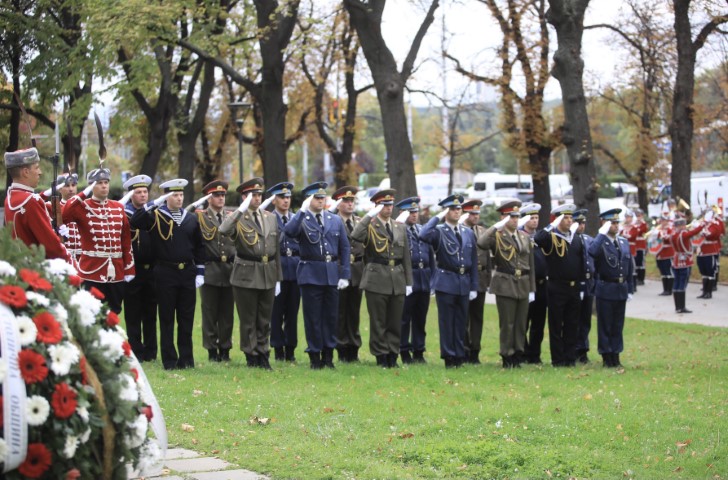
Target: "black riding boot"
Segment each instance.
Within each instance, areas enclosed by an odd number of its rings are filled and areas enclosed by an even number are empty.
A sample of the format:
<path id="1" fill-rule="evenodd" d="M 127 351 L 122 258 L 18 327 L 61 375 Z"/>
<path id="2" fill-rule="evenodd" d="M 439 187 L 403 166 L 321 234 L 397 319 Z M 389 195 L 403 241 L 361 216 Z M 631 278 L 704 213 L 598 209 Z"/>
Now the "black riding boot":
<path id="1" fill-rule="evenodd" d="M 402 359 L 402 363 L 405 364 L 409 364 L 413 363 L 413 360 L 410 351 L 406 350 L 402 350 L 400 353 Z"/>
<path id="2" fill-rule="evenodd" d="M 426 362 L 423 355 L 424 355 L 424 351 L 414 351 L 413 354 L 413 362 L 416 363 L 426 363 Z"/>
<path id="3" fill-rule="evenodd" d="M 274 357 L 276 361 L 284 361 L 285 359 L 285 352 L 283 347 L 278 347 L 280 348 L 274 348 Z"/>
<path id="4" fill-rule="evenodd" d="M 678 308 L 677 313 L 692 313 L 692 311 L 688 310 L 685 305 L 686 305 L 686 292 L 684 291 L 682 292 L 674 292 L 674 294 L 679 305 Z"/>
<path id="5" fill-rule="evenodd" d="M 285 361 L 291 362 L 295 362 L 296 361 L 295 354 L 295 347 L 293 346 L 286 346 L 285 349 L 285 353 L 284 355 Z"/>
<path id="6" fill-rule="evenodd" d="M 662 296 L 666 296 L 671 295 L 669 278 L 665 277 L 662 277 L 662 279 L 663 291 L 658 295 Z"/>
<path id="7" fill-rule="evenodd" d="M 324 366 L 331 369 L 335 369 L 335 367 L 333 363 L 333 349 L 324 348 L 322 354 L 322 362 Z"/>

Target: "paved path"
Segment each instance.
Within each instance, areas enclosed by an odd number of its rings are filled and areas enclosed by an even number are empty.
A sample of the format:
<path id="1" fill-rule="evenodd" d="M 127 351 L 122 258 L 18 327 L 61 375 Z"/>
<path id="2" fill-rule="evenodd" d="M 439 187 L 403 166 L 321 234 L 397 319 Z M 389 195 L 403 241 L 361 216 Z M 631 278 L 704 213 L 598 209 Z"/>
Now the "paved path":
<path id="1" fill-rule="evenodd" d="M 157 476 L 143 477 L 147 480 L 157 479 L 162 480 L 268 480 L 268 478 L 251 471 L 238 468 L 234 465 L 215 457 L 204 457 L 196 452 L 185 449 L 174 448 L 168 450 L 164 461 L 162 470 Z M 141 478 L 130 472 L 129 479 Z"/>

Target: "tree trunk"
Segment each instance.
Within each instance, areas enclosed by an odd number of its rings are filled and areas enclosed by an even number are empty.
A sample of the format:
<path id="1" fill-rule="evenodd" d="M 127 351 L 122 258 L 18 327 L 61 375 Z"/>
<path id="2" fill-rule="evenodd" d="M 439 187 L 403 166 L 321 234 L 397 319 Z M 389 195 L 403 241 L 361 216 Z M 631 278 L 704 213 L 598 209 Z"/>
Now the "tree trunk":
<path id="1" fill-rule="evenodd" d="M 575 203 L 580 208 L 588 208 L 587 225 L 587 232 L 594 235 L 598 229 L 598 219 L 599 205 L 590 129 L 583 86 L 583 61 L 581 55 L 584 13 L 590 0 L 549 0 L 550 9 L 547 13 L 548 22 L 554 26 L 557 34 L 558 48 L 555 53 L 552 75 L 560 82 L 565 119 L 562 129 L 562 141 L 567 148 L 570 164 Z"/>
<path id="2" fill-rule="evenodd" d="M 532 178 L 534 195 L 533 201 L 543 206 L 539 217 L 539 228 L 545 228 L 549 222 L 549 213 L 551 210 L 551 198 L 549 176 L 549 163 L 552 150 L 550 146 L 537 146 L 530 149 L 533 153 L 529 154 L 529 164 Z"/>

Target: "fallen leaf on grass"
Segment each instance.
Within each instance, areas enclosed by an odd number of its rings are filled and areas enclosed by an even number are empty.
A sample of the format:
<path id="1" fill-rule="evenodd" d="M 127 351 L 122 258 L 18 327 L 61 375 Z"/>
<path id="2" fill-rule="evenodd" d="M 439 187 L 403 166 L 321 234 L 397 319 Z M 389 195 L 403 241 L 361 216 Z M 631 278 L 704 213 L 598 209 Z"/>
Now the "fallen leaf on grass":
<path id="1" fill-rule="evenodd" d="M 255 416 L 252 416 L 248 422 L 252 425 L 268 425 L 270 422 L 270 418 L 263 418 Z"/>
<path id="2" fill-rule="evenodd" d="M 196 445 L 200 442 L 198 440 L 193 438 L 192 441 L 191 439 L 192 444 Z"/>
<path id="3" fill-rule="evenodd" d="M 185 423 L 184 422 L 181 426 L 182 431 L 187 432 L 193 432 L 195 429 L 195 427 L 189 424 Z"/>
<path id="4" fill-rule="evenodd" d="M 330 407 L 325 407 L 323 410 L 324 413 L 330 413 L 334 412 L 334 409 Z"/>
<path id="5" fill-rule="evenodd" d="M 468 465 L 466 464 L 464 464 L 456 468 L 459 470 L 463 470 L 468 468 Z"/>
<path id="6" fill-rule="evenodd" d="M 210 453 L 214 455 L 219 454 L 220 452 L 220 450 L 214 449 L 216 450 L 211 450 L 211 452 Z"/>
<path id="7" fill-rule="evenodd" d="M 678 467 L 674 469 L 673 472 L 681 472 L 683 469 L 683 467 Z"/>
<path id="8" fill-rule="evenodd" d="M 205 394 L 204 393 L 204 392 L 200 390 L 194 389 L 193 392 L 193 396 L 197 396 Z"/>
<path id="9" fill-rule="evenodd" d="M 414 437 L 414 434 L 412 433 L 401 433 L 400 432 L 399 437 L 403 439 L 412 438 Z"/>
<path id="10" fill-rule="evenodd" d="M 549 477 L 552 477 L 552 472 L 548 469 L 546 469 L 545 472 Z"/>
<path id="11" fill-rule="evenodd" d="M 587 394 L 583 396 L 583 399 L 586 400 L 592 400 L 592 398 L 593 398 L 591 394 Z"/>

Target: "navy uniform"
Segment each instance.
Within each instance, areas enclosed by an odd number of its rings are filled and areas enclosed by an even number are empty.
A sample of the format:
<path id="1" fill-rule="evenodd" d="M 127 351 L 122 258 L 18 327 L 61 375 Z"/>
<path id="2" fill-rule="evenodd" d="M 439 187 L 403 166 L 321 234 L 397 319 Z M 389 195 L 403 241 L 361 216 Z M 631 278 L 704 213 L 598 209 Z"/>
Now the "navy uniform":
<path id="1" fill-rule="evenodd" d="M 270 348 L 271 316 L 275 294 L 279 291 L 282 274 L 279 252 L 279 233 L 277 219 L 274 214 L 259 209 L 264 188 L 262 178 L 255 177 L 239 185 L 236 190 L 244 198 L 239 208 L 225 219 L 220 227 L 221 233 L 233 236 L 236 250 L 230 281 L 240 324 L 240 348 L 245 354 L 247 366 L 272 370 L 269 360 Z"/>
<path id="2" fill-rule="evenodd" d="M 479 357 L 483 327 L 485 296 L 490 284 L 492 273 L 492 264 L 490 251 L 478 248 L 478 288 L 476 298 L 469 302 L 469 312 L 465 338 L 466 362 L 474 364 L 480 364 Z M 485 235 L 486 228 L 478 223 L 480 218 L 480 209 L 483 201 L 477 200 L 470 200 L 462 204 L 463 213 L 460 221 L 463 226 L 472 230 L 476 238 L 476 242 Z"/>
<path id="3" fill-rule="evenodd" d="M 126 285 L 124 301 L 124 314 L 127 333 L 130 344 L 135 355 L 140 362 L 155 360 L 157 355 L 157 303 L 156 290 L 153 272 L 154 263 L 154 255 L 150 233 L 146 230 L 131 226 L 131 235 L 132 249 L 136 270 L 136 276 Z M 125 189 L 136 194 L 124 205 L 126 215 L 130 222 L 134 214 L 139 210 L 143 210 L 147 207 L 152 208 L 153 202 L 147 202 L 149 188 L 153 181 L 148 175 L 137 175 L 127 180 L 123 185 Z M 141 200 L 136 204 L 137 199 Z"/>
<path id="4" fill-rule="evenodd" d="M 438 204 L 446 210 L 434 217 L 420 230 L 420 239 L 432 245 L 437 257 L 437 265 L 433 275 L 432 286 L 435 292 L 438 309 L 438 318 L 440 333 L 441 358 L 445 361 L 446 368 L 460 367 L 466 359 L 464 340 L 467 323 L 469 301 L 477 297 L 478 281 L 478 263 L 476 239 L 472 230 L 460 227 L 457 222 L 461 213 L 461 206 L 464 199 L 459 195 L 451 195 Z M 444 223 L 440 224 L 441 217 L 445 219 Z"/>
<path id="5" fill-rule="evenodd" d="M 336 327 L 339 297 L 337 288 L 347 288 L 351 276 L 350 263 L 350 247 L 345 227 L 339 216 L 331 213 L 323 209 L 327 182 L 316 182 L 303 189 L 304 196 L 313 196 L 311 208 L 307 203 L 308 199 L 303 204 L 308 208 L 303 208 L 289 221 L 284 230 L 287 235 L 299 241 L 300 261 L 297 270 L 297 282 L 300 287 L 307 347 L 306 351 L 310 358 L 312 369 L 333 368 L 333 351 L 336 346 Z"/>
<path id="6" fill-rule="evenodd" d="M 232 236 L 221 232 L 220 228 L 227 215 L 224 208 L 229 183 L 219 180 L 213 180 L 203 187 L 202 193 L 211 198 L 207 208 L 195 211 L 201 231 L 206 253 L 205 281 L 200 290 L 200 297 L 202 305 L 202 325 L 203 347 L 208 350 L 208 360 L 215 362 L 230 361 L 230 351 L 232 347 L 232 336 L 234 320 L 234 300 L 230 280 L 235 253 L 235 244 Z"/>
<path id="7" fill-rule="evenodd" d="M 577 207 L 571 203 L 554 208 L 551 213 L 556 219 L 563 218 L 558 226 L 554 222 L 535 235 L 534 240 L 546 257 L 548 276 L 548 324 L 552 366 L 574 366 L 576 362 L 576 348 L 581 302 L 580 293 L 581 283 L 585 275 L 584 243 L 581 237 L 573 234 L 570 229 L 573 213 Z"/>
<path id="8" fill-rule="evenodd" d="M 546 259 L 543 251 L 535 246 L 534 238 L 537 232 L 538 221 L 541 205 L 537 203 L 531 203 L 522 206 L 520 210 L 521 218 L 519 222 L 519 230 L 527 234 L 530 238 L 534 256 L 535 278 L 535 293 L 528 306 L 527 323 L 526 329 L 527 333 L 524 350 L 524 359 L 526 363 L 535 364 L 541 364 L 541 347 L 544 335 L 548 303 L 548 290 L 547 285 L 548 277 Z"/>
<path id="9" fill-rule="evenodd" d="M 623 349 L 623 333 L 626 303 L 634 292 L 633 261 L 628 240 L 624 237 L 618 235 L 620 209 L 613 209 L 600 214 L 603 225 L 600 232 L 588 247 L 588 251 L 594 260 L 596 275 L 596 285 L 595 289 L 598 333 L 598 351 L 603 357 L 604 366 L 611 367 L 621 367 L 619 356 Z"/>
<path id="10" fill-rule="evenodd" d="M 338 189 L 332 196 L 332 200 L 338 202 L 338 214 L 345 226 L 351 250 L 350 255 L 351 277 L 349 286 L 339 291 L 339 310 L 336 334 L 337 342 L 337 349 L 339 361 L 345 362 L 358 362 L 358 351 L 362 344 L 360 332 L 360 314 L 362 298 L 362 291 L 360 286 L 364 268 L 364 245 L 351 237 L 354 227 L 361 221 L 360 217 L 353 212 L 358 188 L 351 186 L 345 186 Z"/>
<path id="11" fill-rule="evenodd" d="M 487 229 L 484 236 L 479 239 L 478 246 L 493 254 L 494 273 L 491 282 L 491 292 L 496 295 L 496 302 L 499 318 L 499 350 L 504 368 L 519 368 L 522 361 L 525 347 L 526 326 L 529 301 L 533 299 L 535 287 L 535 277 L 533 248 L 530 239 L 526 233 L 517 230 L 521 203 L 518 199 L 501 204 L 498 210 L 503 217 L 498 223 Z"/>
<path id="12" fill-rule="evenodd" d="M 418 224 L 420 201 L 420 197 L 409 197 L 399 202 L 394 206 L 409 214 L 404 222 L 408 238 L 413 276 L 412 293 L 405 297 L 401 325 L 400 353 L 403 363 L 425 363 L 424 354 L 426 347 L 426 319 L 430 303 L 431 277 L 435 267 L 435 257 L 433 247 L 419 238 L 422 226 Z"/>
<path id="13" fill-rule="evenodd" d="M 274 350 L 276 360 L 295 361 L 295 351 L 298 341 L 298 316 L 300 304 L 300 289 L 297 282 L 296 273 L 300 257 L 298 240 L 284 233 L 284 228 L 293 215 L 289 209 L 294 183 L 282 182 L 268 189 L 268 193 L 276 197 L 274 212 L 277 220 L 279 232 L 279 252 L 282 274 L 280 285 L 280 292 L 275 298 L 273 305 L 271 324 L 271 346 Z"/>
<path id="14" fill-rule="evenodd" d="M 594 301 L 595 279 L 594 281 L 595 272 L 594 259 L 589 255 L 588 250 L 593 238 L 587 234 L 583 233 L 586 223 L 586 216 L 589 210 L 581 209 L 574 212 L 573 217 L 575 224 L 578 224 L 575 234 L 580 236 L 584 245 L 583 255 L 585 264 L 584 277 L 581 283 L 580 294 L 581 298 L 579 328 L 576 346 L 577 361 L 584 364 L 589 362 L 588 356 L 589 346 L 589 335 L 591 328 L 591 323 Z"/>
<path id="15" fill-rule="evenodd" d="M 204 283 L 205 251 L 197 218 L 180 207 L 183 199 L 181 195 L 188 182 L 184 179 L 174 179 L 160 185 L 167 195 L 136 211 L 131 218 L 131 226 L 149 232 L 155 261 L 154 274 L 159 311 L 161 355 L 164 369 L 194 368 L 192 335 L 197 294 L 195 290 Z M 174 340 L 175 316 L 177 324 L 177 351 Z M 165 198 L 167 204 L 161 205 Z M 166 199 L 170 195 L 175 195 L 170 199 Z"/>

